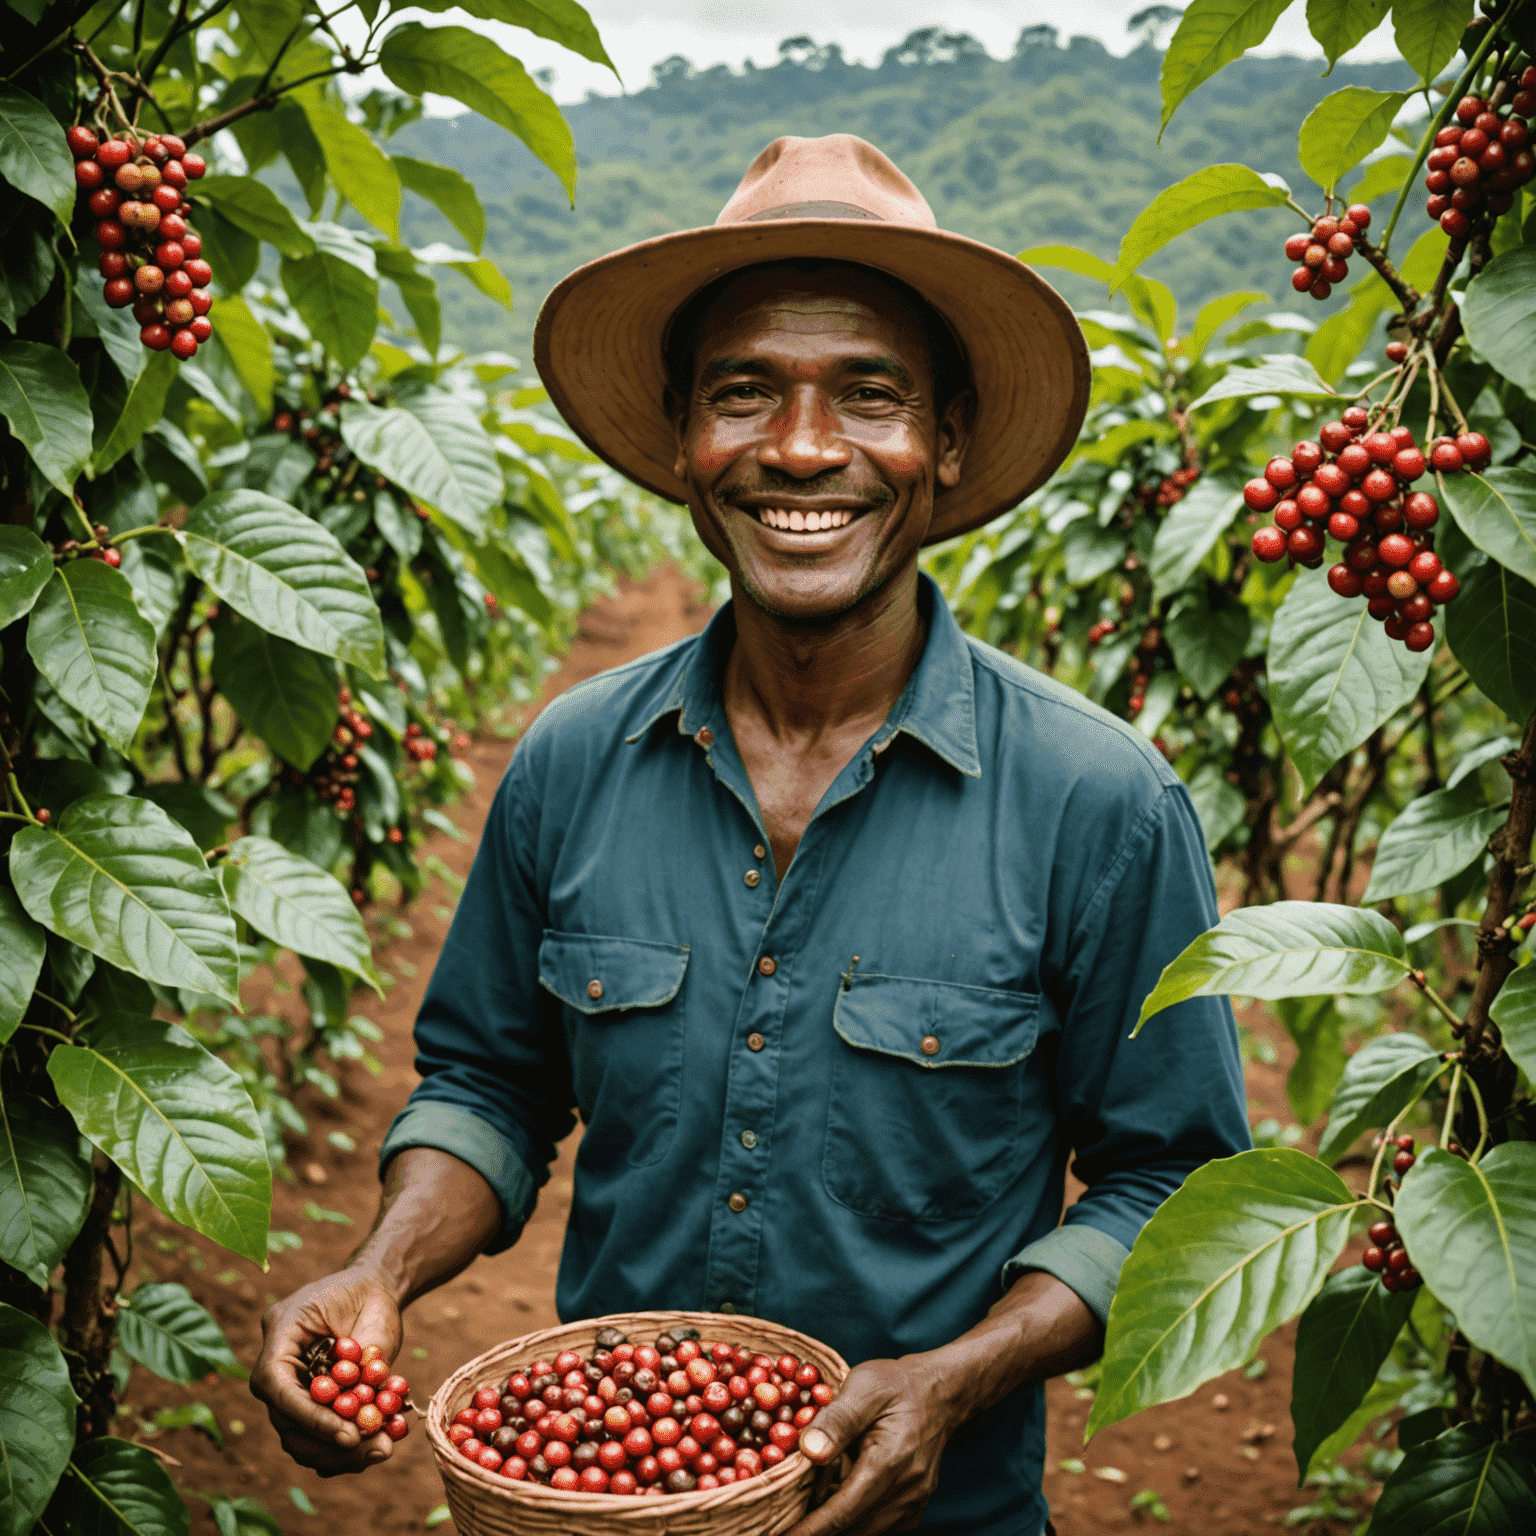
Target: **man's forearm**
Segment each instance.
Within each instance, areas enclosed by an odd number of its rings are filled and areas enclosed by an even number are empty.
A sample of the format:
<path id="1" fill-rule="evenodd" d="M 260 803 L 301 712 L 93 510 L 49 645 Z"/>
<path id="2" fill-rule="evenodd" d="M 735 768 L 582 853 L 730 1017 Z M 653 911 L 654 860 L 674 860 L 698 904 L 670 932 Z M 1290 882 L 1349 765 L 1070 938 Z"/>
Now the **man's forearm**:
<path id="1" fill-rule="evenodd" d="M 380 1208 L 373 1229 L 349 1261 L 349 1267 L 370 1270 L 403 1306 L 459 1273 L 493 1240 L 502 1223 L 501 1205 L 489 1182 L 461 1159 L 433 1148 L 418 1147 L 402 1150 L 388 1162 Z"/>

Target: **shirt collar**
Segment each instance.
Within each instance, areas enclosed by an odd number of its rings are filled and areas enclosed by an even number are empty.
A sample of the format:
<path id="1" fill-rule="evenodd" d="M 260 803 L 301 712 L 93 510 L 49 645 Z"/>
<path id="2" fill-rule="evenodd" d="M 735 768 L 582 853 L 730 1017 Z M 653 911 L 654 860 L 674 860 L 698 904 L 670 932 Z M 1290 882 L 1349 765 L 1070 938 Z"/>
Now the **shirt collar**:
<path id="1" fill-rule="evenodd" d="M 898 732 L 910 735 L 964 776 L 982 777 L 976 736 L 974 676 L 969 646 L 936 583 L 925 573 L 919 573 L 919 602 L 930 621 L 924 650 L 908 684 L 870 745 L 875 752 L 883 751 Z M 732 602 L 724 604 L 696 640 L 684 665 L 675 670 L 663 698 L 625 741 L 636 744 L 664 717 L 676 712 L 678 734 L 691 736 L 724 720 L 719 684 L 735 631 Z"/>

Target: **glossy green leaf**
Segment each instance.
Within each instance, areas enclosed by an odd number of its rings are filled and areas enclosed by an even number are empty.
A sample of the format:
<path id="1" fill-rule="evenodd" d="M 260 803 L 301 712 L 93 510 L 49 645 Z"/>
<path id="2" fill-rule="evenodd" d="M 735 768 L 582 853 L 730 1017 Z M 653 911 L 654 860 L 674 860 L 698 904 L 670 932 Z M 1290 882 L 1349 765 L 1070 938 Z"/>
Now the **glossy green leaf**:
<path id="1" fill-rule="evenodd" d="M 51 576 L 54 568 L 49 550 L 29 528 L 8 525 L 0 527 L 0 630 L 28 613 Z"/>
<path id="2" fill-rule="evenodd" d="M 1407 92 L 1378 92 L 1359 86 L 1347 86 L 1322 100 L 1304 120 L 1299 131 L 1299 159 L 1304 172 L 1323 189 L 1332 189 L 1344 175 L 1384 141 L 1396 116 L 1408 99 Z"/>
<path id="3" fill-rule="evenodd" d="M 1095 581 L 1121 564 L 1126 555 L 1126 539 L 1123 531 L 1115 528 L 1101 528 L 1093 518 L 1084 516 L 1069 526 L 1062 541 L 1064 572 L 1067 582 L 1074 586 L 1082 586 Z"/>
<path id="4" fill-rule="evenodd" d="M 1190 411 L 1220 400 L 1278 394 L 1312 398 L 1317 397 L 1336 398 L 1336 393 L 1321 377 L 1311 363 L 1304 358 L 1286 354 L 1279 354 L 1254 367 L 1233 367 L 1189 406 Z"/>
<path id="5" fill-rule="evenodd" d="M 271 412 L 277 378 L 270 339 L 266 330 L 241 294 L 230 294 L 220 298 L 216 336 L 241 383 L 250 394 L 264 416 Z"/>
<path id="6" fill-rule="evenodd" d="M 1162 113 L 1158 139 L 1177 108 L 1197 87 L 1248 50 L 1262 43 L 1292 0 L 1190 0 L 1165 53 L 1161 73 Z"/>
<path id="7" fill-rule="evenodd" d="M 225 1440 L 214 1411 L 205 1403 L 195 1400 L 172 1407 L 161 1408 L 154 1416 L 153 1423 L 157 1430 L 168 1430 L 194 1428 L 204 1433 L 218 1447 L 222 1448 Z"/>
<path id="8" fill-rule="evenodd" d="M 1484 806 L 1472 785 L 1469 790 L 1443 789 L 1417 798 L 1387 827 L 1378 844 L 1369 884 L 1360 901 L 1367 904 L 1434 888 L 1449 880 L 1481 855 L 1489 838 L 1507 818 L 1505 808 Z"/>
<path id="9" fill-rule="evenodd" d="M 1188 788 L 1209 849 L 1213 851 L 1244 823 L 1247 803 L 1241 791 L 1227 782 L 1219 764 L 1208 762 L 1201 765 L 1191 777 Z"/>
<path id="10" fill-rule="evenodd" d="M 1524 465 L 1490 468 L 1479 474 L 1458 474 L 1440 478 L 1441 499 L 1468 540 L 1527 582 L 1536 582 L 1536 475 Z"/>
<path id="11" fill-rule="evenodd" d="M 1306 12 L 1308 27 L 1314 39 L 1323 50 L 1329 64 L 1329 72 L 1340 57 L 1349 51 L 1384 20 L 1391 7 L 1391 0 L 1308 0 Z"/>
<path id="12" fill-rule="evenodd" d="M 1306 1474 L 1320 1445 L 1346 1422 L 1364 1400 L 1413 1306 L 1412 1293 L 1386 1291 L 1377 1275 L 1356 1264 L 1329 1279 L 1301 1316 L 1297 1332 L 1290 1413 L 1295 1427 L 1294 1452 L 1301 1478 Z"/>
<path id="13" fill-rule="evenodd" d="M 346 888 L 330 874 L 269 838 L 249 836 L 238 839 L 219 868 L 220 878 L 231 905 L 257 932 L 302 955 L 323 959 L 368 981 L 383 995 L 373 963 L 369 937 Z"/>
<path id="14" fill-rule="evenodd" d="M 244 1380 L 250 1373 L 234 1354 L 218 1321 L 179 1283 L 152 1283 L 139 1285 L 129 1297 L 119 1297 L 117 1339 L 131 1357 L 163 1379 L 187 1384 L 213 1372 Z"/>
<path id="15" fill-rule="evenodd" d="M 435 93 L 457 100 L 516 135 L 558 177 L 574 201 L 576 159 L 570 131 L 554 102 L 536 85 L 519 62 L 486 37 L 460 26 L 428 28 L 413 21 L 396 27 L 383 40 L 378 63 L 392 83 L 409 94 Z"/>
<path id="16" fill-rule="evenodd" d="M 70 1116 L 57 1106 L 28 1094 L 13 1094 L 0 1103 L 0 1257 L 43 1289 L 82 1226 L 93 1188 L 92 1164 L 80 1153 L 80 1136 Z"/>
<path id="17" fill-rule="evenodd" d="M 58 347 L 12 337 L 0 341 L 0 413 L 46 479 L 67 497 L 72 494 L 73 482 L 91 458 L 93 422 L 90 404 L 73 360 Z"/>
<path id="18" fill-rule="evenodd" d="M 1164 342 L 1171 336 L 1177 312 L 1177 302 L 1169 288 L 1157 280 L 1135 275 L 1122 279 L 1119 287 L 1133 311 Z M 1061 244 L 1034 246 L 1018 254 L 1018 260 L 1035 267 L 1056 267 L 1091 278 L 1112 288 L 1116 277 L 1114 266 L 1095 254 L 1078 247 Z"/>
<path id="19" fill-rule="evenodd" d="M 1410 1449 L 1384 1485 L 1373 1512 L 1369 1531 L 1376 1536 L 1508 1536 L 1531 1529 L 1536 1522 L 1536 1468 L 1518 1444 L 1497 1440 L 1479 1423 L 1462 1423 Z"/>
<path id="20" fill-rule="evenodd" d="M 160 423 L 169 390 L 179 375 L 179 363 L 171 352 L 152 353 L 135 378 L 121 413 L 104 441 L 93 456 L 94 471 L 99 475 L 112 468 Z"/>
<path id="21" fill-rule="evenodd" d="M 1504 1051 L 1529 1078 L 1536 1080 L 1536 965 L 1528 965 L 1508 975 L 1489 1009 L 1489 1015 L 1499 1027 Z"/>
<path id="22" fill-rule="evenodd" d="M 1413 653 L 1387 637 L 1382 626 L 1368 616 L 1364 605 L 1338 597 L 1329 587 L 1322 568 L 1301 572 L 1272 621 L 1268 653 L 1268 671 L 1274 723 L 1300 776 L 1304 793 L 1310 793 L 1325 773 L 1413 699 L 1429 670 L 1433 651 Z"/>
<path id="23" fill-rule="evenodd" d="M 1395 39 L 1399 52 L 1425 83 L 1432 82 L 1457 53 L 1464 32 L 1473 15 L 1473 0 L 1394 0 L 1393 13 Z"/>
<path id="24" fill-rule="evenodd" d="M 1299 1125 L 1310 1126 L 1326 1109 L 1347 1062 L 1342 1045 L 1347 1023 L 1331 995 L 1277 999 L 1274 1010 L 1297 1047 L 1297 1057 L 1286 1078 L 1287 1097 Z"/>
<path id="25" fill-rule="evenodd" d="M 190 1536 L 190 1512 L 159 1458 L 140 1444 L 104 1436 L 78 1445 L 42 1522 L 52 1536 Z"/>
<path id="26" fill-rule="evenodd" d="M 390 159 L 368 133 L 322 95 L 301 94 L 300 103 L 322 153 L 331 182 L 360 215 L 394 241 L 398 241 L 401 204 L 401 181 Z"/>
<path id="27" fill-rule="evenodd" d="M 284 256 L 291 259 L 301 259 L 315 254 L 316 243 L 273 190 L 253 176 L 208 175 L 192 188 L 194 199 L 208 202 L 220 216 L 238 229 L 272 245 Z"/>
<path id="28" fill-rule="evenodd" d="M 60 123 L 42 102 L 10 82 L 0 82 L 0 178 L 17 190 L 52 210 L 66 226 L 70 221 L 77 196 L 73 157 L 65 143 Z"/>
<path id="29" fill-rule="evenodd" d="M 286 762 L 306 770 L 325 748 L 338 718 L 337 683 L 334 662 L 268 632 L 248 621 L 225 621 L 215 628 L 214 675 L 221 692 L 243 722 Z"/>
<path id="30" fill-rule="evenodd" d="M 1536 588 L 1495 562 L 1489 560 L 1470 573 L 1458 598 L 1446 607 L 1446 639 L 1455 657 L 1481 691 L 1506 714 L 1523 724 L 1536 709 L 1536 661 L 1529 639 L 1536 631 Z"/>
<path id="31" fill-rule="evenodd" d="M 140 793 L 159 807 L 189 833 L 200 850 L 206 852 L 226 842 L 229 828 L 239 815 L 238 808 L 219 792 L 197 782 L 168 781 L 145 786 Z"/>
<path id="32" fill-rule="evenodd" d="M 15 1031 L 29 1004 L 40 973 L 46 947 L 45 931 L 26 913 L 13 891 L 8 886 L 0 886 L 0 1044 L 7 1042 Z"/>
<path id="33" fill-rule="evenodd" d="M 128 972 L 167 986 L 193 988 L 236 1005 L 238 972 L 234 925 L 219 884 L 188 834 L 148 800 L 118 795 L 90 795 L 73 803 L 50 830 L 28 825 L 16 834 L 10 853 L 10 871 L 18 895 L 32 917 L 53 931 Z"/>
<path id="34" fill-rule="evenodd" d="M 0 1490 L 0 1532 L 5 1536 L 29 1536 L 66 1466 L 74 1441 L 77 1397 L 71 1385 L 67 1365 L 51 1333 L 41 1323 L 9 1304 L 0 1303 Z"/>
<path id="35" fill-rule="evenodd" d="M 1432 1148 L 1403 1179 L 1393 1215 L 1408 1251 L 1432 1292 L 1454 1312 L 1461 1332 L 1474 1344 L 1519 1372 L 1530 1386 L 1536 1387 L 1536 1194 L 1536 1143 L 1510 1141 L 1492 1148 L 1477 1165 Z"/>
<path id="36" fill-rule="evenodd" d="M 376 677 L 384 676 L 383 626 L 365 574 L 324 526 L 287 504 L 258 491 L 241 489 L 215 493 L 195 507 L 177 535 L 190 565 L 221 601 L 263 628 L 309 649 L 347 661 Z"/>
<path id="37" fill-rule="evenodd" d="M 1112 291 L 1147 259 L 1179 235 L 1214 217 L 1247 209 L 1283 206 L 1288 193 L 1278 177 L 1266 177 L 1241 164 L 1218 164 L 1196 172 L 1158 194 L 1135 219 L 1121 241 Z"/>
<path id="38" fill-rule="evenodd" d="M 585 9 L 574 0 L 429 0 L 416 8 L 432 12 L 459 9 L 484 20 L 501 22 L 523 28 L 558 43 L 592 62 L 615 68 L 602 44 L 596 27 Z"/>
<path id="39" fill-rule="evenodd" d="M 1351 202 L 1373 203 L 1389 193 L 1397 195 L 1414 164 L 1413 157 L 1406 154 L 1392 154 L 1373 159 L 1364 168 L 1360 177 L 1344 194 Z"/>
<path id="40" fill-rule="evenodd" d="M 1444 784 L 1447 789 L 1452 789 L 1486 765 L 1517 749 L 1519 745 L 1518 739 L 1509 735 L 1501 734 L 1466 750 L 1457 760 Z"/>
<path id="41" fill-rule="evenodd" d="M 413 252 L 417 259 L 430 265 L 445 266 L 460 273 L 480 292 L 509 311 L 513 308 L 513 297 L 510 283 L 495 263 L 488 258 L 473 256 L 442 243 L 435 243 Z"/>
<path id="42" fill-rule="evenodd" d="M 1473 349 L 1529 394 L 1536 394 L 1536 246 L 1522 245 L 1495 257 L 1469 285 L 1462 307 L 1463 324 Z"/>
<path id="43" fill-rule="evenodd" d="M 435 281 L 420 270 L 413 254 L 397 246 L 386 245 L 375 248 L 380 277 L 393 283 L 399 292 L 415 325 L 423 347 L 429 355 L 436 357 L 441 342 L 441 307 Z"/>
<path id="44" fill-rule="evenodd" d="M 61 1102 L 71 1111 L 80 1129 L 165 1215 L 265 1267 L 271 1202 L 271 1175 L 261 1123 L 248 1094 L 236 1073 L 174 1023 L 126 1014 L 111 1014 L 89 1024 L 83 1043 L 53 1046 L 47 1065 Z"/>
<path id="45" fill-rule="evenodd" d="M 464 238 L 476 254 L 482 249 L 485 233 L 485 214 L 473 184 L 455 169 L 399 154 L 391 157 L 402 186 L 433 203 L 448 221 Z"/>
<path id="46" fill-rule="evenodd" d="M 1373 272 L 1354 286 L 1348 304 L 1327 317 L 1308 340 L 1304 352 L 1305 358 L 1329 384 L 1336 384 L 1356 360 L 1375 331 L 1382 314 L 1396 307 L 1396 299 L 1388 285 Z"/>
<path id="47" fill-rule="evenodd" d="M 1221 296 L 1206 303 L 1198 312 L 1191 333 L 1183 342 L 1183 352 L 1193 359 L 1199 359 L 1215 333 L 1244 309 L 1255 303 L 1267 301 L 1270 296 L 1266 293 L 1255 291 L 1242 291 Z"/>
<path id="48" fill-rule="evenodd" d="M 1137 1032 L 1153 1014 L 1195 996 L 1240 994 L 1269 1000 L 1322 994 L 1383 992 L 1404 978 L 1410 970 L 1401 933 L 1385 918 L 1371 910 L 1324 903 L 1284 901 L 1265 906 L 1233 909 L 1216 926 L 1197 938 L 1163 970 L 1157 986 L 1142 1005 Z"/>
<path id="49" fill-rule="evenodd" d="M 377 269 L 372 248 L 348 231 L 334 225 L 316 224 L 309 226 L 316 247 L 311 254 L 298 258 L 285 256 L 280 269 L 283 287 L 310 331 L 343 368 L 352 368 L 366 355 L 375 335 L 378 297 Z"/>
<path id="50" fill-rule="evenodd" d="M 1402 1032 L 1379 1036 L 1365 1044 L 1348 1061 L 1329 1108 L 1329 1120 L 1318 1149 L 1318 1158 L 1328 1164 L 1337 1159 L 1366 1131 L 1384 1127 L 1420 1095 L 1444 1065 L 1438 1053 L 1416 1034 Z"/>
<path id="51" fill-rule="evenodd" d="M 1290 1148 L 1249 1151 L 1198 1167 L 1152 1216 L 1126 1259 L 1109 1314 L 1100 1379 L 1084 1438 L 1147 1407 L 1183 1397 L 1216 1376 L 1247 1361 L 1265 1336 L 1302 1310 L 1320 1288 L 1347 1239 L 1354 1197 L 1342 1180 L 1312 1157 Z"/>
<path id="52" fill-rule="evenodd" d="M 128 751 L 148 702 L 158 670 L 154 628 L 138 610 L 130 583 L 120 572 L 100 561 L 79 559 L 57 568 L 34 606 L 27 630 L 27 648 L 38 668 L 64 700 L 83 715 L 118 751 Z"/>
<path id="53" fill-rule="evenodd" d="M 1215 544 L 1244 509 L 1241 483 L 1223 476 L 1203 475 L 1171 509 L 1157 528 L 1148 565 L 1153 584 L 1155 601 L 1162 601 L 1183 587 Z"/>
<path id="54" fill-rule="evenodd" d="M 1246 649 L 1252 626 L 1251 616 L 1243 603 L 1228 597 L 1220 607 L 1213 607 L 1207 592 L 1195 591 L 1182 596 L 1172 605 L 1164 630 L 1180 674 L 1202 699 L 1210 697 L 1225 680 Z"/>

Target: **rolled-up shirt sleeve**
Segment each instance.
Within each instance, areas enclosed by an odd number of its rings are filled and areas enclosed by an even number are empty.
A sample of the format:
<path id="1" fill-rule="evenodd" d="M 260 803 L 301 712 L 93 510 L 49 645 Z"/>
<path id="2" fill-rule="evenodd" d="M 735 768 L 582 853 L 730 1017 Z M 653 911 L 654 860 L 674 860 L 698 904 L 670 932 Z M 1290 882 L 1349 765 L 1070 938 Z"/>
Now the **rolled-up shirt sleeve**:
<path id="1" fill-rule="evenodd" d="M 483 1174 L 502 1206 L 502 1227 L 487 1252 L 498 1252 L 514 1243 L 532 1212 L 559 1142 L 575 1124 L 569 1064 L 556 1001 L 538 985 L 538 954 L 544 922 L 537 893 L 539 798 L 530 781 L 530 739 L 524 740 L 497 790 L 473 865 L 416 1021 L 417 1069 L 423 1079 L 388 1131 L 380 1153 L 380 1172 L 396 1154 L 410 1147 L 431 1147 L 451 1154 Z"/>
<path id="2" fill-rule="evenodd" d="M 1030 1269 L 1050 1272 L 1076 1292 L 1101 1320 L 1106 1320 L 1124 1258 L 1150 1216 L 1197 1166 L 1251 1147 L 1241 1063 L 1231 1005 L 1226 997 L 1193 998 L 1157 1015 L 1131 1040 L 1141 1006 L 1163 970 L 1194 938 L 1218 921 L 1216 897 L 1205 840 L 1184 786 L 1168 785 L 1141 817 L 1073 924 L 1068 966 L 1055 999 L 1063 1017 L 1056 1072 L 1061 1135 L 1076 1157 L 1072 1171 L 1088 1188 L 1066 1211 L 1061 1225 L 1024 1248 L 1003 1267 L 1004 1288 Z"/>

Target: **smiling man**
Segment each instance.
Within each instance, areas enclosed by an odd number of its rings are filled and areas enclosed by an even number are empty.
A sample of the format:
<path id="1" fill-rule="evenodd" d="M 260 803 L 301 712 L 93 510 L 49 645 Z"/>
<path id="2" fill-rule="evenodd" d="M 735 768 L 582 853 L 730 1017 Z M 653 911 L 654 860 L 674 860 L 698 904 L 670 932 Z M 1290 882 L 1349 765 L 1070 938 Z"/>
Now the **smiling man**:
<path id="1" fill-rule="evenodd" d="M 1031 271 L 994 250 L 940 230 L 912 183 L 867 143 L 836 137 L 777 141 L 760 156 L 714 227 L 656 239 L 581 268 L 553 293 L 539 321 L 536 359 L 556 405 L 594 450 L 641 484 L 688 504 L 702 539 L 731 575 L 732 598 L 701 635 L 578 687 L 546 708 L 514 754 L 416 1027 L 422 1083 L 388 1134 L 380 1221 L 346 1268 L 272 1308 L 254 1384 L 296 1458 L 327 1473 L 357 1470 L 391 1452 L 310 1402 L 296 1381 L 300 1350 L 317 1335 L 348 1333 L 399 1348 L 401 1307 L 475 1258 L 515 1243 L 561 1137 L 584 1121 L 556 1302 L 564 1319 L 654 1307 L 757 1314 L 815 1334 L 856 1365 L 840 1397 L 803 1436 L 807 1456 L 842 1471 L 841 1484 L 790 1536 L 918 1530 L 952 1536 L 1039 1536 L 1046 1523 L 1043 1380 L 1095 1358 L 1123 1257 L 1152 1210 L 1199 1164 L 1248 1146 L 1240 1063 L 1226 999 L 1186 1001 L 1168 1027 L 1129 1041 L 1140 1004 L 1166 963 L 1217 917 L 1207 853 L 1186 791 L 1144 737 L 1067 689 L 964 635 L 917 561 L 924 545 L 985 523 L 1039 485 L 1070 449 L 1086 403 L 1086 352 L 1071 312 Z M 1088 1190 L 1062 1215 L 1068 1158 Z"/>

